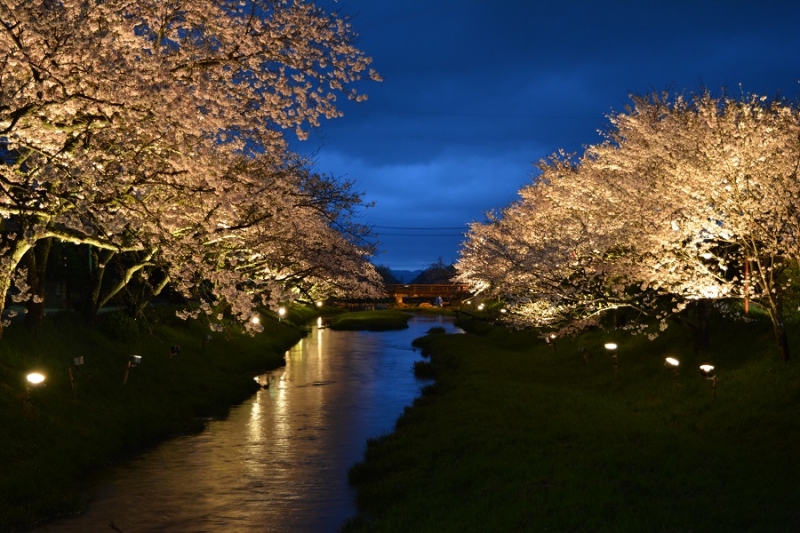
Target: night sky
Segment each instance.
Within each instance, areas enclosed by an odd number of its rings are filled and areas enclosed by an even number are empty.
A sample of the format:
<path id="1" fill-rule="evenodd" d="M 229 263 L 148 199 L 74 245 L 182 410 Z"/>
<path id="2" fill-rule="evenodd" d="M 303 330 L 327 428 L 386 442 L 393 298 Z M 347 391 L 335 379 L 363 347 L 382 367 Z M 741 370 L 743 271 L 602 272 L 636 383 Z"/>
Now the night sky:
<path id="1" fill-rule="evenodd" d="M 519 189 L 531 181 L 532 163 L 561 148 L 573 153 L 599 140 L 598 130 L 606 128 L 608 112 L 623 110 L 631 95 L 669 89 L 687 94 L 707 88 L 713 92 L 779 94 L 795 102 L 800 96 L 800 1 L 637 2 L 485 0 L 323 0 L 321 4 L 352 18 L 361 49 L 371 56 L 384 81 L 362 85 L 370 100 L 360 104 L 343 103 L 344 118 L 327 121 L 304 142 L 293 148 L 316 159 L 316 171 L 356 181 L 366 201 L 377 203 L 357 221 L 374 227 L 382 251 L 372 262 L 396 269 L 421 269 L 437 261 L 454 262 L 468 222 L 484 220 L 484 212 L 510 204 Z"/>

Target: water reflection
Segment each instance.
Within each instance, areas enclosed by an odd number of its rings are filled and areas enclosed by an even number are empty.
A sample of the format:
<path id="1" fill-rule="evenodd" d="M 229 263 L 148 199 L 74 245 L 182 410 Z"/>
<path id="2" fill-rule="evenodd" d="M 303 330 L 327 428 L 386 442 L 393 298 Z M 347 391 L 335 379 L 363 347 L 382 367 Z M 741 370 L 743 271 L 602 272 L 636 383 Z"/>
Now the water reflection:
<path id="1" fill-rule="evenodd" d="M 96 497 L 85 517 L 63 520 L 38 530 L 63 532 L 110 531 L 110 523 L 123 532 L 228 532 L 232 531 L 335 532 L 345 519 L 356 512 L 352 502 L 354 495 L 345 478 L 348 467 L 362 457 L 366 439 L 390 431 L 404 406 L 412 402 L 423 383 L 413 377 L 412 366 L 418 356 L 409 343 L 435 325 L 455 331 L 448 318 L 418 316 L 411 320 L 409 329 L 396 332 L 338 332 L 318 327 L 287 353 L 287 367 L 258 377 L 260 384 L 270 384 L 249 400 L 231 410 L 228 420 L 211 422 L 203 433 L 172 440 L 126 465 L 112 470 L 97 486 Z"/>

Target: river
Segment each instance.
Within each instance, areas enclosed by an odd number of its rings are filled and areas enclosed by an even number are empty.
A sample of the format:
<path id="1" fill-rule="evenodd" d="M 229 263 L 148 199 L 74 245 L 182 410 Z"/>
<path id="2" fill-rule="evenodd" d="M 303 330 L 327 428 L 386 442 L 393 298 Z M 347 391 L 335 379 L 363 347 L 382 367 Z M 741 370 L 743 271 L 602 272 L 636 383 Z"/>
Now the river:
<path id="1" fill-rule="evenodd" d="M 458 331 L 447 317 L 415 315 L 406 330 L 385 332 L 343 332 L 317 327 L 286 354 L 287 366 L 256 378 L 262 384 L 270 384 L 242 404 L 232 408 L 227 419 L 210 421 L 202 433 L 175 438 L 120 466 L 112 468 L 93 484 L 90 510 L 81 517 L 59 520 L 36 530 L 40 532 L 69 532 L 120 531 L 124 533 L 159 532 L 334 532 L 355 512 L 354 491 L 347 483 L 347 468 L 362 459 L 367 439 L 391 431 L 404 406 L 411 404 L 425 382 L 413 377 L 413 362 L 421 357 L 412 349 L 411 341 L 438 325 L 450 332 Z"/>

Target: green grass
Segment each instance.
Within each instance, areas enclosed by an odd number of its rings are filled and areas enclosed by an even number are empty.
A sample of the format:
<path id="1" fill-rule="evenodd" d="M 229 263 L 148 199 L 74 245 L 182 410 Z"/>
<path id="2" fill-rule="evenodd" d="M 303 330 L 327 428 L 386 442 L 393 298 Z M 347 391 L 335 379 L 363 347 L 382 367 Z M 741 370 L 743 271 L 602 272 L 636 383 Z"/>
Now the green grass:
<path id="1" fill-rule="evenodd" d="M 349 477 L 357 489 L 360 515 L 344 526 L 344 531 L 418 532 L 517 531 L 628 532 L 791 531 L 800 523 L 799 460 L 800 424 L 800 365 L 779 363 L 768 322 L 732 323 L 716 318 L 710 351 L 694 354 L 689 333 L 674 325 L 655 341 L 595 330 L 576 339 L 559 341 L 554 351 L 530 332 L 510 332 L 502 328 L 483 328 L 484 335 L 431 335 L 416 343 L 431 355 L 430 369 L 438 378 L 398 421 L 395 432 L 369 442 L 364 461 L 353 466 Z M 719 377 L 716 400 L 712 401 L 711 382 L 700 378 L 698 366 L 708 361 L 716 365 Z M 602 344 L 612 338 L 619 344 L 617 374 Z M 672 371 L 663 365 L 667 355 L 681 360 L 676 387 Z M 800 351 L 798 325 L 792 325 L 792 345 Z M 583 359 L 579 348 L 586 348 L 588 364 Z"/>
<path id="2" fill-rule="evenodd" d="M 393 310 L 373 310 L 371 311 L 360 311 L 344 313 L 329 317 L 328 324 L 331 329 L 340 330 L 356 330 L 379 331 L 404 329 L 408 327 L 407 322 L 413 315 L 399 311 Z"/>
<path id="3" fill-rule="evenodd" d="M 62 313 L 46 318 L 42 331 L 36 335 L 15 324 L 5 331 L 0 348 L 0 531 L 22 530 L 56 515 L 80 513 L 85 507 L 84 495 L 76 488 L 90 473 L 175 435 L 201 430 L 203 417 L 224 417 L 230 405 L 243 401 L 258 388 L 252 377 L 256 372 L 284 365 L 283 353 L 304 335 L 303 328 L 292 323 L 292 312 L 282 321 L 262 319 L 265 331 L 255 336 L 244 335 L 233 326 L 204 342 L 209 328 L 197 322 L 184 322 L 173 317 L 173 312 L 165 309 L 151 314 L 148 320 L 137 322 L 121 314 L 106 315 L 92 328 L 75 315 Z M 27 400 L 24 375 L 35 370 L 47 375 L 45 386 L 32 390 Z M 130 369 L 126 385 L 122 385 L 127 362 L 131 354 L 142 355 L 141 365 Z M 73 357 L 84 356 L 85 364 L 80 370 L 72 369 L 77 389 L 72 388 L 69 372 Z M 180 344 L 180 354 L 170 359 L 169 347 Z M 297 316 L 304 319 L 307 312 L 299 310 Z"/>

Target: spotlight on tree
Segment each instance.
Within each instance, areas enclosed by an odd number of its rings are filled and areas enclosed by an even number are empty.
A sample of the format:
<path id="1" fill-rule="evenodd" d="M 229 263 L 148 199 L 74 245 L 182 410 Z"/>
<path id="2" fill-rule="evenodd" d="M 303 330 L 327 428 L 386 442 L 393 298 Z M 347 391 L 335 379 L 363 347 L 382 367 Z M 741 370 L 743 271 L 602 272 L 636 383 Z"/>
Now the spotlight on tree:
<path id="1" fill-rule="evenodd" d="M 27 382 L 29 387 L 32 386 L 37 386 L 41 384 L 45 381 L 45 377 L 42 373 L 34 372 L 33 373 L 29 373 L 26 377 Z"/>
<path id="2" fill-rule="evenodd" d="M 678 360 L 672 357 L 667 357 L 665 360 L 665 366 L 672 368 L 673 372 L 673 390 L 678 386 L 679 362 Z"/>
<path id="3" fill-rule="evenodd" d="M 142 357 L 138 355 L 131 355 L 127 363 L 123 380 L 123 385 L 127 383 L 128 378 L 130 369 L 137 367 L 140 365 Z"/>
<path id="4" fill-rule="evenodd" d="M 616 351 L 617 347 L 617 343 L 610 342 L 604 344 L 605 349 L 610 352 L 613 362 L 614 374 L 616 379 L 618 371 L 618 361 Z"/>
<path id="5" fill-rule="evenodd" d="M 260 322 L 260 318 L 257 316 L 253 316 L 252 318 L 251 316 L 250 322 L 254 325 L 258 325 Z"/>
<path id="6" fill-rule="evenodd" d="M 43 386 L 46 377 L 42 374 L 37 372 L 31 372 L 26 377 L 26 382 L 25 395 L 23 401 L 24 407 L 24 411 L 27 412 L 31 409 L 31 390 Z"/>
<path id="7" fill-rule="evenodd" d="M 712 400 L 715 400 L 716 395 L 717 381 L 717 377 L 715 373 L 715 366 L 708 364 L 700 365 L 700 371 L 703 378 L 712 382 Z"/>

